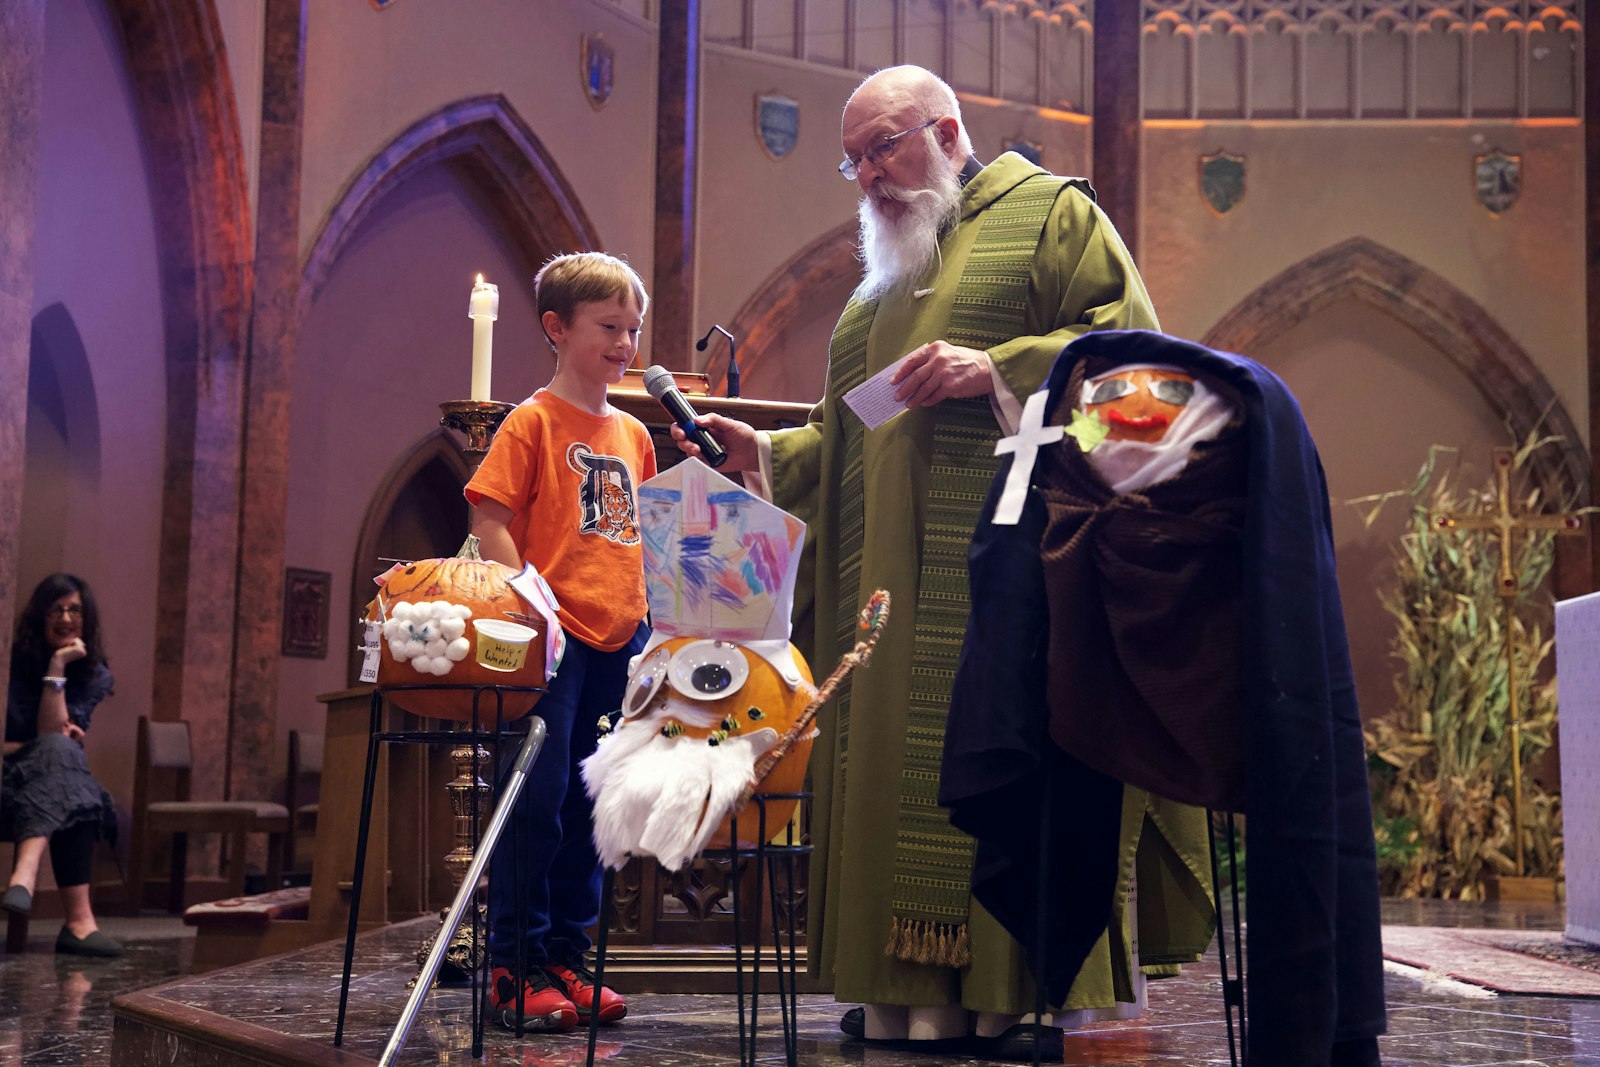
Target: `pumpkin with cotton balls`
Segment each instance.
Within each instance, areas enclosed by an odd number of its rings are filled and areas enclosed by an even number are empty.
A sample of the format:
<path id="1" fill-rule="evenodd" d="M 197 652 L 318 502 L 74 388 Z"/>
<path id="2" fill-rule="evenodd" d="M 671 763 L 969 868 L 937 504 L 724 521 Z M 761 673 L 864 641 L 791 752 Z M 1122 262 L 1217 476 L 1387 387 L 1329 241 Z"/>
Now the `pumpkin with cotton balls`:
<path id="1" fill-rule="evenodd" d="M 461 722 L 471 721 L 477 686 L 545 687 L 546 623 L 509 583 L 518 573 L 505 565 L 481 558 L 476 537 L 469 535 L 457 556 L 398 563 L 376 579 L 380 592 L 367 606 L 365 619 L 381 623 L 378 683 L 393 704 L 418 715 Z M 542 692 L 501 691 L 500 718 L 509 721 L 529 713 Z M 484 691 L 477 697 L 479 722 L 491 722 L 496 714 L 496 692 Z M 494 620 L 493 637 L 479 637 L 476 622 Z M 515 635 L 510 655 L 505 634 Z"/>

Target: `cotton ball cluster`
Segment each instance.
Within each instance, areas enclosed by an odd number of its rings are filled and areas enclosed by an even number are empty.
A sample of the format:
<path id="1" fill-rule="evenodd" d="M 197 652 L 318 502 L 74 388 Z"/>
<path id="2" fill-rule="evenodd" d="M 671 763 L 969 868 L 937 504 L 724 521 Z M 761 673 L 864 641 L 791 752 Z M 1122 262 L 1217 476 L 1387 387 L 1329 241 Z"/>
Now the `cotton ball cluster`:
<path id="1" fill-rule="evenodd" d="M 425 675 L 444 676 L 450 671 L 454 663 L 464 659 L 470 651 L 470 643 L 464 635 L 471 610 L 468 606 L 441 601 L 412 603 L 402 602 L 392 605 L 388 618 L 383 625 L 383 635 L 395 660 L 409 662 L 416 671 Z"/>

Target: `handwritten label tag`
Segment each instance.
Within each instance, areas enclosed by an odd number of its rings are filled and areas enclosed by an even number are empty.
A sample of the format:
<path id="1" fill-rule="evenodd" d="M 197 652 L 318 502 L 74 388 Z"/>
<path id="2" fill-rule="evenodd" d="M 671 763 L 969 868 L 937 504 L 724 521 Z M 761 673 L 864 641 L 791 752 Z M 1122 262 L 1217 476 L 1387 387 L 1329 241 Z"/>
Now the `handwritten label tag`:
<path id="1" fill-rule="evenodd" d="M 359 680 L 364 683 L 373 683 L 377 682 L 381 648 L 381 623 L 375 620 L 366 622 L 364 635 L 361 647 L 364 654 Z"/>

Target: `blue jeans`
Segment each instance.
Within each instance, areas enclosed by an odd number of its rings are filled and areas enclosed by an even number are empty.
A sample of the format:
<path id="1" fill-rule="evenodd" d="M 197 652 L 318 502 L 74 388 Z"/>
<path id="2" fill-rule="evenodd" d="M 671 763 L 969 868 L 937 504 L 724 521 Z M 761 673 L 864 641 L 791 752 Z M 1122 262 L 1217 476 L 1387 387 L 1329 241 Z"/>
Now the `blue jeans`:
<path id="1" fill-rule="evenodd" d="M 490 958 L 495 966 L 516 968 L 519 961 L 517 927 L 522 925 L 521 963 L 529 968 L 568 960 L 585 952 L 592 945 L 586 929 L 598 919 L 601 867 L 593 844 L 592 805 L 584 789 L 579 764 L 597 748 L 597 719 L 619 709 L 626 685 L 629 660 L 643 650 L 650 631 L 642 622 L 630 641 L 615 652 L 601 652 L 568 635 L 563 663 L 534 710 L 546 723 L 547 735 L 489 864 L 488 898 Z"/>

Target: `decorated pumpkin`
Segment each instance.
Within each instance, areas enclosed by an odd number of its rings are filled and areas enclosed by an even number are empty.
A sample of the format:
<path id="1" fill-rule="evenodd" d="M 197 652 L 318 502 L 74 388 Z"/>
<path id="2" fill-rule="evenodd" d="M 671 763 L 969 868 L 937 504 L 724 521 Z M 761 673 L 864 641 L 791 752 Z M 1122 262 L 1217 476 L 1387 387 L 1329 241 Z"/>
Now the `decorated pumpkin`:
<path id="1" fill-rule="evenodd" d="M 739 642 L 679 636 L 654 645 L 635 661 L 627 684 L 619 724 L 606 735 L 582 768 L 586 786 L 595 803 L 594 833 L 601 860 L 616 868 L 630 855 L 652 855 L 673 871 L 707 847 L 726 847 L 730 840 L 729 814 L 752 789 L 764 793 L 800 792 L 815 731 L 809 724 L 764 777 L 756 778 L 756 766 L 789 732 L 817 692 L 808 665 L 788 641 Z M 790 819 L 797 802 L 790 799 L 766 805 L 767 837 L 775 836 Z M 752 806 L 739 813 L 739 845 L 755 846 L 759 814 Z"/>
<path id="2" fill-rule="evenodd" d="M 476 689 L 455 687 L 499 686 L 544 687 L 546 683 L 547 641 L 550 625 L 509 583 L 518 573 L 497 562 L 482 559 L 476 537 L 469 535 L 457 556 L 399 563 L 376 579 L 380 591 L 368 605 L 365 619 L 381 623 L 378 684 L 395 705 L 422 716 L 470 722 Z M 504 692 L 501 715 L 507 721 L 528 714 L 541 692 Z M 495 693 L 485 691 L 479 699 L 479 722 L 491 723 L 496 713 Z"/>
<path id="3" fill-rule="evenodd" d="M 1161 441 L 1195 394 L 1194 377 L 1176 369 L 1141 365 L 1133 368 L 1121 368 L 1095 378 L 1086 390 L 1085 411 L 1099 415 L 1109 428 L 1105 438 L 1114 441 L 1126 440 L 1150 443 Z"/>

